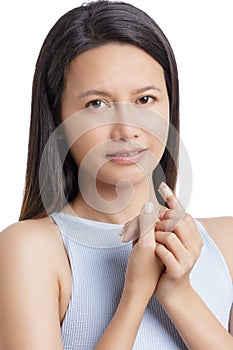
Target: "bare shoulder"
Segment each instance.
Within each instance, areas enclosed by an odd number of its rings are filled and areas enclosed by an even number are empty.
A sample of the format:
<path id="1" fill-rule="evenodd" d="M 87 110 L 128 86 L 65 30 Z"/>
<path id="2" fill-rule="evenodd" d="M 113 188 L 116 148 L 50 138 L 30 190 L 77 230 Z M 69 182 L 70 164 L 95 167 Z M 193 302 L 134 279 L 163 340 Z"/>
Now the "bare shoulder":
<path id="1" fill-rule="evenodd" d="M 45 261 L 48 268 L 51 267 L 56 273 L 58 277 L 58 282 L 69 286 L 68 280 L 70 277 L 70 268 L 68 259 L 61 236 L 58 228 L 49 217 L 39 219 L 33 219 L 17 222 L 8 227 L 0 233 L 0 259 L 15 259 L 16 257 L 19 259 L 28 259 L 28 262 L 32 261 L 41 263 L 41 261 Z"/>
<path id="2" fill-rule="evenodd" d="M 205 228 L 207 232 L 214 241 L 220 250 L 224 257 L 228 265 L 232 278 L 233 279 L 233 216 L 221 216 L 223 217 L 203 218 L 197 218 L 198 222 L 199 220 Z"/>
<path id="3" fill-rule="evenodd" d="M 70 270 L 69 263 L 60 233 L 55 224 L 48 217 L 40 219 L 33 219 L 17 222 L 8 227 L 0 233 L 0 270 L 1 278 L 6 281 L 8 276 L 12 276 L 12 286 L 23 286 L 24 291 L 29 282 L 28 292 L 35 293 L 39 290 L 39 284 L 44 282 L 47 289 L 51 288 L 51 295 L 55 296 L 59 302 L 58 307 L 59 311 L 60 321 L 63 319 L 69 298 L 70 290 Z M 5 292 L 6 295 L 11 295 L 10 283 Z M 37 286 L 37 290 L 33 289 L 33 285 Z"/>
<path id="4" fill-rule="evenodd" d="M 58 231 L 52 223 L 50 219 L 46 217 L 41 219 L 33 219 L 22 221 L 15 223 L 3 230 L 0 234 L 0 248 L 3 254 L 10 254 L 16 248 L 18 252 L 27 251 L 29 248 L 31 252 L 34 248 L 37 252 L 40 251 L 45 253 L 49 250 L 51 254 L 54 249 L 54 253 L 61 243 L 61 239 Z M 6 250 L 3 248 L 7 248 Z"/>
<path id="5" fill-rule="evenodd" d="M 38 258 L 38 261 L 42 259 L 47 259 L 48 267 L 52 264 L 56 265 L 64 251 L 61 238 L 59 232 L 49 218 L 43 218 L 41 219 L 34 219 L 17 222 L 8 227 L 0 233 L 0 247 L 1 259 L 16 259 L 14 258 L 23 259 L 34 260 Z"/>

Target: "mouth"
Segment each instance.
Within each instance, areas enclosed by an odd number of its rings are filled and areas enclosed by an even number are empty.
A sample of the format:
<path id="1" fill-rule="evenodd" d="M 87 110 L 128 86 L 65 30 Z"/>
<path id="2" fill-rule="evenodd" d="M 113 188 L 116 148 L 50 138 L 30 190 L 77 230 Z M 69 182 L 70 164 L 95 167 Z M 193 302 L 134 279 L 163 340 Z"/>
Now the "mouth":
<path id="1" fill-rule="evenodd" d="M 124 164 L 129 164 L 135 162 L 144 156 L 145 152 L 146 152 L 147 148 L 141 149 L 143 148 L 136 148 L 138 149 L 128 150 L 120 150 L 115 153 L 107 154 L 106 157 L 110 158 L 110 160 L 117 162 L 115 163 Z"/>

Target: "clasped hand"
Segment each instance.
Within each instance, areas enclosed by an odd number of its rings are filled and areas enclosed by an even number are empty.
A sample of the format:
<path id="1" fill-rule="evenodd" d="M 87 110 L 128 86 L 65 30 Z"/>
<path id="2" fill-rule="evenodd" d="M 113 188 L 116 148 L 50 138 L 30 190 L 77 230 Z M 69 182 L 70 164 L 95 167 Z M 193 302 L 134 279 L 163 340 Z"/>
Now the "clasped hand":
<path id="1" fill-rule="evenodd" d="M 155 210 L 152 203 L 147 203 L 140 214 L 131 221 L 125 224 L 122 234 L 122 242 L 127 242 L 132 240 L 133 244 L 127 267 L 125 281 L 125 288 L 131 294 L 136 295 L 148 302 L 153 293 L 160 302 L 175 293 L 179 293 L 185 289 L 190 287 L 189 275 L 201 252 L 203 241 L 196 224 L 191 215 L 186 213 L 182 205 L 177 198 L 165 184 L 163 184 L 164 191 L 160 190 L 170 209 L 163 207 L 160 210 L 159 214 L 155 215 Z M 165 194 L 169 194 L 168 198 Z"/>

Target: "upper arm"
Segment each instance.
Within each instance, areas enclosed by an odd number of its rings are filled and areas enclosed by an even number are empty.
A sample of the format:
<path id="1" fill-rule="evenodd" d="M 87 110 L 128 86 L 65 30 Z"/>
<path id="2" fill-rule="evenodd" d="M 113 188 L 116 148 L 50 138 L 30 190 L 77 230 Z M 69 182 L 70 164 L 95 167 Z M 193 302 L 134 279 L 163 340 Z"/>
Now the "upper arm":
<path id="1" fill-rule="evenodd" d="M 233 307 L 232 305 L 230 320 L 230 332 L 233 337 Z"/>
<path id="2" fill-rule="evenodd" d="M 39 233 L 35 228 L 35 224 L 27 223 L 17 223 L 0 234 L 0 348 L 10 350 L 59 350 L 63 349 L 61 338 L 59 318 L 59 288 L 55 265 L 52 258 L 53 252 L 49 240 Z"/>
<path id="3" fill-rule="evenodd" d="M 233 281 L 233 217 L 227 217 L 205 218 L 197 218 L 203 225 L 208 233 L 214 241 L 218 247 L 225 259 L 227 264 Z M 233 336 L 233 305 L 232 305 L 230 318 L 229 329 L 232 336 Z"/>

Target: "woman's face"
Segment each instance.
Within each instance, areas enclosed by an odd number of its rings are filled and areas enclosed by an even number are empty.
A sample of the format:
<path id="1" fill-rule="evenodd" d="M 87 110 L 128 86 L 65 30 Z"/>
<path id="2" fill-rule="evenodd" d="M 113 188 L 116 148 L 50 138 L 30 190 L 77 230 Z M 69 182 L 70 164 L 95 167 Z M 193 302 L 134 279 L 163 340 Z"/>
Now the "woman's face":
<path id="1" fill-rule="evenodd" d="M 158 113 L 166 123 L 167 131 L 169 126 L 169 103 L 163 70 L 161 66 L 151 56 L 141 49 L 133 45 L 127 44 L 107 44 L 97 48 L 86 51 L 73 60 L 66 71 L 65 82 L 65 87 L 62 95 L 61 108 L 62 121 L 67 121 L 70 116 L 76 113 L 78 117 L 78 127 L 82 127 L 82 132 L 78 139 L 71 145 L 71 153 L 78 166 L 82 165 L 86 155 L 91 154 L 88 171 L 92 174 L 92 169 L 98 169 L 96 180 L 106 184 L 115 185 L 120 179 L 127 179 L 132 185 L 146 180 L 142 171 L 147 159 L 146 173 L 152 172 L 151 154 L 153 154 L 158 163 L 161 158 L 166 145 L 149 132 L 150 128 L 149 119 Z M 85 129 L 85 121 L 91 118 L 97 127 Z M 106 115 L 114 111 L 114 123 L 106 123 Z M 143 117 L 139 123 L 134 121 L 134 108 L 135 114 L 141 113 Z M 69 127 L 65 127 L 66 135 L 68 139 L 72 131 Z M 125 115 L 123 120 L 120 115 L 124 111 Z M 100 119 L 104 116 L 105 123 Z"/>

